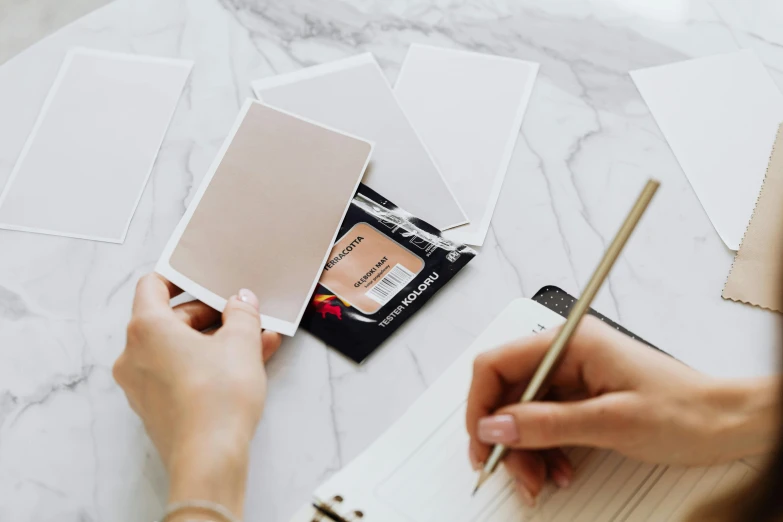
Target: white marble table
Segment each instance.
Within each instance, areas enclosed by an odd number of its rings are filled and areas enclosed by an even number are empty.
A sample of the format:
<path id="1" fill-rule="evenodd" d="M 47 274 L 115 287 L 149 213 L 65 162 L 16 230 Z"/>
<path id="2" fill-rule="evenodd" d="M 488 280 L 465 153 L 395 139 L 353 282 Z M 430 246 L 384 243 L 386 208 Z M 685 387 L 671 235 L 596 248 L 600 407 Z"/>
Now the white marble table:
<path id="1" fill-rule="evenodd" d="M 630 69 L 747 47 L 754 48 L 783 86 L 783 7 L 773 0 L 558 1 L 484 0 L 118 0 L 44 40 L 0 68 L 0 186 L 5 182 L 66 50 L 73 45 L 195 59 L 197 63 L 124 246 L 0 231 L 0 521 L 153 521 L 165 499 L 166 479 L 157 455 L 111 377 L 111 366 L 124 344 L 124 329 L 136 278 L 151 269 L 244 100 L 250 94 L 250 79 L 372 50 L 393 81 L 410 41 L 473 49 L 538 61 L 543 64 L 487 241 L 478 258 L 361 368 L 353 365 L 303 332 L 289 340 L 270 364 L 270 399 L 255 443 L 247 504 L 247 521 L 285 521 L 317 485 L 353 458 L 405 410 L 512 298 L 531 295 L 544 284 L 557 284 L 574 293 L 582 287 L 637 191 L 649 175 L 662 179 L 663 188 L 597 301 L 596 308 L 688 363 L 718 375 L 754 375 L 772 372 L 779 323 L 776 315 L 719 298 L 733 257 L 719 239 L 627 74 Z"/>

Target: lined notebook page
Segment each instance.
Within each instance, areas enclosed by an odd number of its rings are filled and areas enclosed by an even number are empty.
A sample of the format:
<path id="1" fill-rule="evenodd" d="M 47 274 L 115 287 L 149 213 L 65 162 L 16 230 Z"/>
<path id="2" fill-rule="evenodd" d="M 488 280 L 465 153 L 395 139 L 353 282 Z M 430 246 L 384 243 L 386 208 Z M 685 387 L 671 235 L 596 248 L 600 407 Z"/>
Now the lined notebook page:
<path id="1" fill-rule="evenodd" d="M 613 452 L 574 448 L 566 450 L 576 467 L 576 477 L 570 488 L 560 491 L 550 485 L 539 498 L 536 509 L 527 508 L 518 499 L 511 485 L 511 479 L 501 467 L 474 497 L 470 495 L 477 477 L 467 459 L 468 437 L 465 428 L 465 399 L 470 383 L 473 360 L 478 353 L 509 341 L 563 323 L 563 317 L 532 301 L 523 299 L 512 302 L 474 343 L 412 407 L 409 411 L 364 453 L 315 492 L 315 499 L 329 503 L 337 494 L 344 500 L 335 504 L 340 512 L 363 511 L 363 521 L 378 522 L 632 522 L 682 520 L 696 504 L 728 488 L 734 488 L 752 478 L 756 472 L 753 462 L 738 462 L 711 468 L 671 468 L 633 461 Z"/>

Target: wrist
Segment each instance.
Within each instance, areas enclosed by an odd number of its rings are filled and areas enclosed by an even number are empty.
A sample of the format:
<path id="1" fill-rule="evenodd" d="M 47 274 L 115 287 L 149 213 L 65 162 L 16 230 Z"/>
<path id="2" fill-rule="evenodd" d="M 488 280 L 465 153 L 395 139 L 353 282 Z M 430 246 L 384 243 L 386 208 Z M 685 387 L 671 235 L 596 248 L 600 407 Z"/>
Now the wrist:
<path id="1" fill-rule="evenodd" d="M 716 381 L 708 393 L 720 419 L 715 437 L 721 442 L 721 460 L 732 460 L 769 453 L 773 450 L 780 423 L 780 409 L 778 388 L 780 384 L 779 377 L 762 378 L 725 381 L 725 380 Z"/>
<path id="2" fill-rule="evenodd" d="M 191 438 L 172 451 L 167 465 L 170 480 L 169 503 L 193 500 L 201 500 L 221 504 L 238 518 L 242 518 L 249 459 L 249 441 L 245 442 L 229 438 L 220 440 L 213 436 L 207 439 Z M 199 520 L 204 514 L 195 510 L 191 513 L 184 513 L 180 516 L 171 518 L 171 522 L 178 522 L 182 520 Z M 212 520 L 208 516 L 203 520 Z"/>

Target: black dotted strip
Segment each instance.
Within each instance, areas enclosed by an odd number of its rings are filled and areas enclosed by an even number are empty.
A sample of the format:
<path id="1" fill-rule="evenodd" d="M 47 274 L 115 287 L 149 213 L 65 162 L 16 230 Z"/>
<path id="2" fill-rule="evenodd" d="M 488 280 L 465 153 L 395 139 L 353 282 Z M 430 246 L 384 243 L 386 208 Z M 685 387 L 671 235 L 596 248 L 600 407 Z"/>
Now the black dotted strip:
<path id="1" fill-rule="evenodd" d="M 563 290 L 556 286 L 548 285 L 539 290 L 532 299 L 562 316 L 567 317 L 576 301 L 575 298 Z M 590 308 L 588 313 L 613 327 L 624 334 L 649 346 L 659 351 L 663 351 L 657 347 L 631 332 L 622 326 L 596 311 Z"/>

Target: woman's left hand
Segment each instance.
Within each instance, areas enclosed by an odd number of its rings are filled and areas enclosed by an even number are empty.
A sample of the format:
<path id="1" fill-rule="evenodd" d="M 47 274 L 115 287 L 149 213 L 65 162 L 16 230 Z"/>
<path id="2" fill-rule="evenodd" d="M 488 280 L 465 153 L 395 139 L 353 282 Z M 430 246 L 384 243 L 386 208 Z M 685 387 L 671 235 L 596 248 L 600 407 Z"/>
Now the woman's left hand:
<path id="1" fill-rule="evenodd" d="M 246 477 L 249 446 L 262 413 L 266 396 L 266 378 L 264 362 L 280 345 L 280 335 L 269 332 L 262 333 L 257 298 L 251 291 L 243 290 L 229 300 L 222 316 L 222 326 L 206 334 L 201 331 L 219 324 L 221 314 L 196 300 L 171 308 L 170 299 L 182 291 L 155 273 L 142 277 L 137 287 L 132 317 L 128 327 L 126 348 L 115 363 L 113 375 L 125 392 L 131 407 L 139 415 L 169 474 L 171 485 L 170 497 L 171 501 L 194 498 L 222 503 L 240 517 Z"/>

